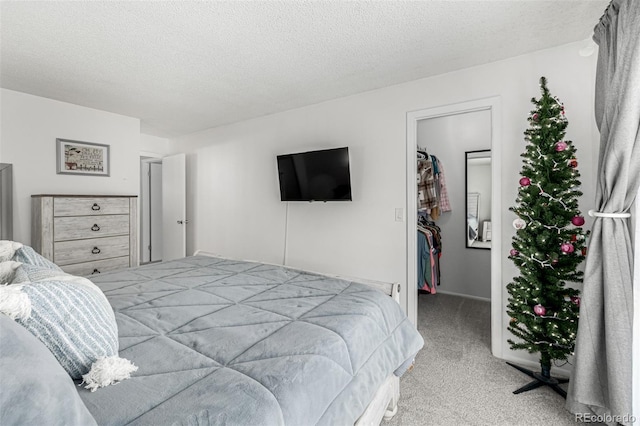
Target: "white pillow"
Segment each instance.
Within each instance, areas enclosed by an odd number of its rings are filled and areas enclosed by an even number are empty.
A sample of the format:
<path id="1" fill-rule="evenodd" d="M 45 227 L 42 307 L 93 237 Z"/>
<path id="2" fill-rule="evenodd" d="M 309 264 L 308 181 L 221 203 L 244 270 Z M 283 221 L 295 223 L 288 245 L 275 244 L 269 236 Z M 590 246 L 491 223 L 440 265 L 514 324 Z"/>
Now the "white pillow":
<path id="1" fill-rule="evenodd" d="M 11 316 L 40 340 L 53 354 L 61 365 L 73 379 L 83 379 L 87 389 L 92 391 L 128 378 L 138 368 L 129 361 L 118 357 L 118 336 L 117 325 L 113 311 L 102 291 L 90 281 L 84 278 L 65 275 L 53 280 L 39 281 L 21 285 L 0 286 L 0 312 Z"/>
<path id="2" fill-rule="evenodd" d="M 15 273 L 16 269 L 22 265 L 22 263 L 14 261 L 4 261 L 0 263 L 0 284 L 12 283 Z"/>
<path id="3" fill-rule="evenodd" d="M 11 260 L 16 250 L 20 249 L 24 245 L 18 242 L 7 240 L 0 240 L 0 262 Z"/>

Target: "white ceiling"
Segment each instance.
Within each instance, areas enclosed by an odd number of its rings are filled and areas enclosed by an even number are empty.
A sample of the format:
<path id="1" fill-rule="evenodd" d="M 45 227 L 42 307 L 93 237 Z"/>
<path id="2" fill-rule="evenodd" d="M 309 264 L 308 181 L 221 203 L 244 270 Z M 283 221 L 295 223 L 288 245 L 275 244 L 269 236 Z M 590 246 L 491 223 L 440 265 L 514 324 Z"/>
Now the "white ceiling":
<path id="1" fill-rule="evenodd" d="M 451 1 L 203 1 L 199 2 L 157 1 L 42 1 L 1 1 L 0 6 L 0 87 L 139 118 L 143 133 L 171 137 L 429 76 L 486 63 L 590 37 L 609 0 Z"/>

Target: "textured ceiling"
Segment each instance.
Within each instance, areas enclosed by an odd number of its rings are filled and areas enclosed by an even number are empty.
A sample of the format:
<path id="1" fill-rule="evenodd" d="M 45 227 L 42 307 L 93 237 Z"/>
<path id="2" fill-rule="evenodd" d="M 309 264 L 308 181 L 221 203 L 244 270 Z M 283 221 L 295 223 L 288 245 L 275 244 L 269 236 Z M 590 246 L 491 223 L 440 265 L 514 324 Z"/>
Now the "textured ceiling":
<path id="1" fill-rule="evenodd" d="M 609 0 L 499 1 L 421 1 L 210 1 L 206 2 L 22 1 L 1 1 L 0 87 L 140 118 L 143 133 L 172 137 L 238 121 L 489 62 L 588 38 Z"/>

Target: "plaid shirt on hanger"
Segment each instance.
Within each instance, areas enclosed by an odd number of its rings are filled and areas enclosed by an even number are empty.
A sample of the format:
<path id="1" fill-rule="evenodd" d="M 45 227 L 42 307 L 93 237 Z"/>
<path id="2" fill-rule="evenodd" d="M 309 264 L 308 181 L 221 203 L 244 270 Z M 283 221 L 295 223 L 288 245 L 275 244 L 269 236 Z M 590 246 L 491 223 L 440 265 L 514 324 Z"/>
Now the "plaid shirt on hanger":
<path id="1" fill-rule="evenodd" d="M 432 209 L 438 207 L 438 199 L 436 189 L 436 185 L 432 167 L 432 163 L 430 159 L 426 160 L 418 160 L 417 165 L 417 180 L 418 202 L 418 209 Z"/>

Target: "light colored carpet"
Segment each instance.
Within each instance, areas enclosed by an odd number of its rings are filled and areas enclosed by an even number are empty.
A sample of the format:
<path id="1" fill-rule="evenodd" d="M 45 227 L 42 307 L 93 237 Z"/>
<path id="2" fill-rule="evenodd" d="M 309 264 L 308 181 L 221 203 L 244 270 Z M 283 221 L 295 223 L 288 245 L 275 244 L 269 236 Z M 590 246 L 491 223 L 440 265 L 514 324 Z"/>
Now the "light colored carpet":
<path id="1" fill-rule="evenodd" d="M 576 425 L 574 416 L 564 409 L 565 399 L 546 386 L 516 396 L 512 392 L 532 380 L 528 376 L 507 365 L 504 361 L 492 356 L 490 349 L 490 302 L 443 294 L 430 295 L 420 294 L 418 305 L 418 328 L 425 341 L 425 346 L 417 356 L 414 369 L 403 376 L 400 383 L 401 394 L 398 413 L 389 421 L 383 421 L 382 426 L 445 425 Z M 567 384 L 561 386 L 566 390 Z"/>

